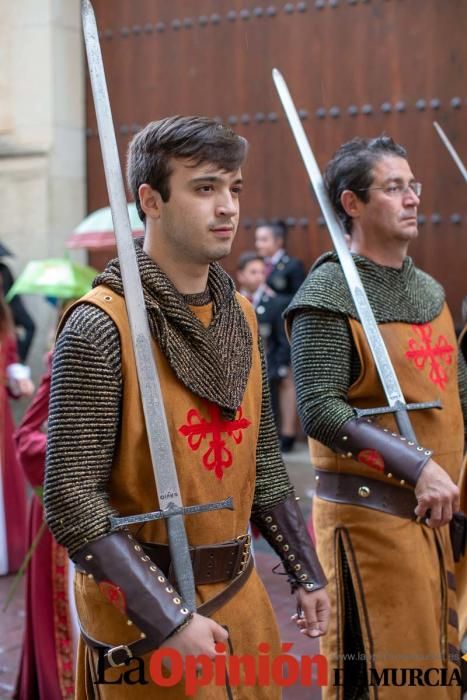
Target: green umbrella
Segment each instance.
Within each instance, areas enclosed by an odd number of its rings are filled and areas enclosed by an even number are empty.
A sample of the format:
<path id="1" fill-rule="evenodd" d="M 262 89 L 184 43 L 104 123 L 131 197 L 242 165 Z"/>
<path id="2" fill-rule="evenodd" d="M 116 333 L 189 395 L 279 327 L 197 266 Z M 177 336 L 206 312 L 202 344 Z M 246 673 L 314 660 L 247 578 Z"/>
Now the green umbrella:
<path id="1" fill-rule="evenodd" d="M 94 268 L 82 265 L 65 258 L 55 258 L 57 259 L 36 260 L 28 263 L 7 294 L 6 301 L 10 301 L 16 294 L 33 294 L 60 299 L 69 299 L 81 297 L 91 289 L 91 283 L 98 273 Z"/>

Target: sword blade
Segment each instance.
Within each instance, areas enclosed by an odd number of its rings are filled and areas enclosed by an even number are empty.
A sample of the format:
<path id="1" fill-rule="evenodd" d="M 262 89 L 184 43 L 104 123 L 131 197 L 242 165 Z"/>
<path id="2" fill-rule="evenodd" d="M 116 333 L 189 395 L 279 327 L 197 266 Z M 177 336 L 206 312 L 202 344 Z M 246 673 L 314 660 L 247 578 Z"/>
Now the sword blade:
<path id="1" fill-rule="evenodd" d="M 89 0 L 82 0 L 81 7 L 83 30 L 105 174 L 121 267 L 126 306 L 131 330 L 135 359 L 152 463 L 158 467 L 154 472 L 161 511 L 169 510 L 171 503 L 180 508 L 182 504 L 177 474 L 165 412 L 161 387 L 151 347 L 151 340 L 143 294 L 128 214 L 124 184 L 120 163 L 97 28 L 93 7 Z M 196 606 L 195 595 L 195 586 L 187 538 L 182 516 L 176 515 L 167 521 L 171 556 L 179 589 L 189 608 L 194 610 Z"/>
<path id="2" fill-rule="evenodd" d="M 458 167 L 466 182 L 467 182 L 467 170 L 457 152 L 449 139 L 440 125 L 434 120 L 433 124 L 440 137 L 454 161 Z"/>
<path id="3" fill-rule="evenodd" d="M 400 433 L 410 440 L 417 441 L 406 408 L 406 402 L 365 291 L 362 285 L 357 268 L 344 238 L 344 230 L 332 207 L 327 194 L 321 173 L 309 143 L 286 83 L 282 75 L 277 69 L 273 69 L 273 79 L 282 104 L 325 220 L 354 302 L 357 312 L 368 342 L 388 404 L 395 409 L 395 416 Z"/>

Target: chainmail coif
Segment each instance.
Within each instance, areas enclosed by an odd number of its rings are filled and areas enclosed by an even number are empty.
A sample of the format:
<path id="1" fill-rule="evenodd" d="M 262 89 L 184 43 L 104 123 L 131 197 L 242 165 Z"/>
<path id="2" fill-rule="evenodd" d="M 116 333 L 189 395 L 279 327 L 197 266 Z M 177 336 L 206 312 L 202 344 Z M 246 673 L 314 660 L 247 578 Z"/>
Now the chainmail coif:
<path id="1" fill-rule="evenodd" d="M 362 282 L 371 304 L 377 323 L 399 322 L 410 323 L 428 323 L 441 312 L 445 299 L 444 290 L 438 282 L 414 265 L 410 257 L 405 258 L 401 269 L 380 265 L 362 255 L 352 254 Z M 333 312 L 341 316 L 358 317 L 347 283 L 335 252 L 328 252 L 321 256 L 314 264 L 307 278 L 298 291 L 285 313 L 289 323 L 294 313 L 301 309 L 314 308 Z"/>
<path id="2" fill-rule="evenodd" d="M 178 379 L 193 393 L 219 406 L 225 419 L 233 420 L 243 398 L 251 366 L 252 350 L 252 335 L 245 317 L 236 298 L 234 283 L 218 263 L 210 264 L 207 286 L 213 306 L 213 312 L 211 324 L 206 328 L 190 309 L 182 295 L 154 261 L 140 248 L 136 246 L 136 251 L 150 330 Z M 93 286 L 105 284 L 118 294 L 124 297 L 119 260 L 115 259 L 108 263 L 105 270 L 95 280 Z"/>

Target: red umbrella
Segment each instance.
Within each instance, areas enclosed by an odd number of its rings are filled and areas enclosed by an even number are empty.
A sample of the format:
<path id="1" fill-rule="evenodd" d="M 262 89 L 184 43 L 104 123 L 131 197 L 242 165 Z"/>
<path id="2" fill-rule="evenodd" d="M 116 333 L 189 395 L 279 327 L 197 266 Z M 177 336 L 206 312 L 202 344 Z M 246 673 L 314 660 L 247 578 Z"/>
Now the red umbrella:
<path id="1" fill-rule="evenodd" d="M 100 249 L 106 249 L 116 245 L 112 216 L 110 207 L 105 207 L 90 214 L 74 229 L 66 244 L 68 248 L 83 248 L 95 250 Z M 134 238 L 139 238 L 144 236 L 144 225 L 138 215 L 135 203 L 128 203 L 128 210 L 131 228 Z"/>

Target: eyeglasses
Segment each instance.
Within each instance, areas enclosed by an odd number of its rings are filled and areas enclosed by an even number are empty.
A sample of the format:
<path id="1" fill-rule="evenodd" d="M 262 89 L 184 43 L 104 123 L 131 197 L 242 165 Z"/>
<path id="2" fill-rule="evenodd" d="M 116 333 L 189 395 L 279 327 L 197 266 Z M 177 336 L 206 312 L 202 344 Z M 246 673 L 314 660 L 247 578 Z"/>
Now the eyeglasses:
<path id="1" fill-rule="evenodd" d="M 378 186 L 366 188 L 359 189 L 354 191 L 364 191 L 381 190 L 387 195 L 393 197 L 404 196 L 410 192 L 414 193 L 417 197 L 421 197 L 422 188 L 422 184 L 419 182 L 412 182 L 407 185 L 399 184 L 391 184 L 383 186 Z"/>

